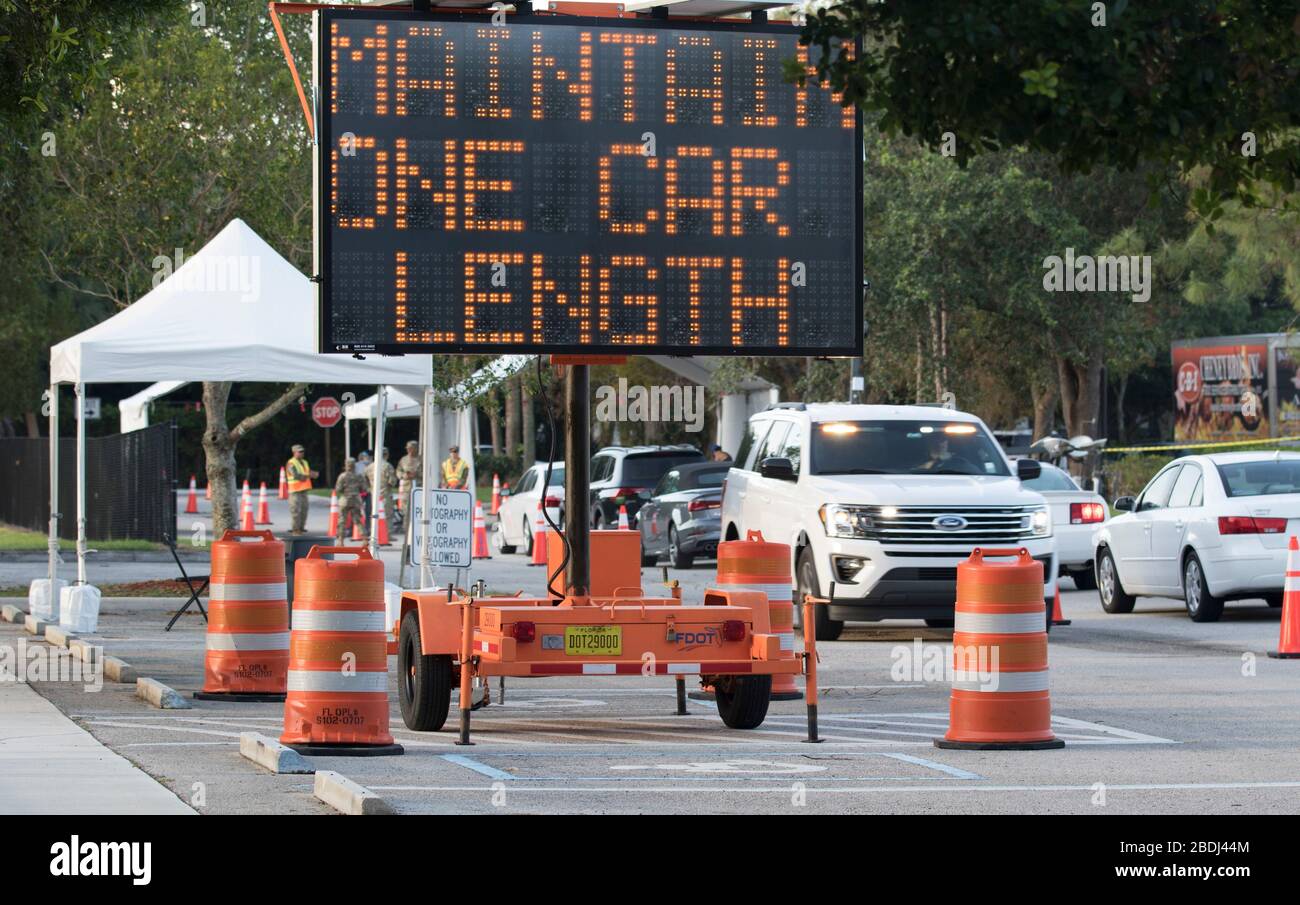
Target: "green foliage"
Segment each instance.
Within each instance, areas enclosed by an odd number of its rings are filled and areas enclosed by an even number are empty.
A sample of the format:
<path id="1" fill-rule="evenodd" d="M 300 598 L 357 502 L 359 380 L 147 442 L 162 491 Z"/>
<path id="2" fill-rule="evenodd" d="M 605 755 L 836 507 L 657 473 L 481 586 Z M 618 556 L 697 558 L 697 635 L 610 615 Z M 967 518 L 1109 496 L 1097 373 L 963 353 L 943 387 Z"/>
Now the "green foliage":
<path id="1" fill-rule="evenodd" d="M 948 132 L 956 137 L 958 161 L 963 165 L 983 154 L 1018 147 L 1051 154 L 1067 174 L 1109 167 L 1123 171 L 1148 170 L 1153 190 L 1164 172 L 1204 165 L 1209 175 L 1190 200 L 1200 214 L 1211 216 L 1227 198 L 1253 205 L 1261 183 L 1292 192 L 1300 169 L 1300 12 L 1291 0 L 1181 0 L 1177 3 L 1129 4 L 1120 0 L 1106 5 L 1104 26 L 1097 21 L 1092 0 L 967 0 L 961 3 L 886 3 L 875 0 L 846 0 L 809 13 L 800 40 L 817 48 L 815 71 L 850 102 L 880 113 L 882 130 L 913 136 L 930 148 L 939 148 Z M 1245 152 L 1253 135 L 1254 156 Z M 862 38 L 861 54 L 850 50 Z"/>
<path id="2" fill-rule="evenodd" d="M 1151 454 L 1121 454 L 1107 457 L 1105 468 L 1106 478 L 1106 491 L 1111 501 L 1123 496 L 1136 496 L 1155 475 L 1162 468 L 1171 461 L 1173 457 Z"/>

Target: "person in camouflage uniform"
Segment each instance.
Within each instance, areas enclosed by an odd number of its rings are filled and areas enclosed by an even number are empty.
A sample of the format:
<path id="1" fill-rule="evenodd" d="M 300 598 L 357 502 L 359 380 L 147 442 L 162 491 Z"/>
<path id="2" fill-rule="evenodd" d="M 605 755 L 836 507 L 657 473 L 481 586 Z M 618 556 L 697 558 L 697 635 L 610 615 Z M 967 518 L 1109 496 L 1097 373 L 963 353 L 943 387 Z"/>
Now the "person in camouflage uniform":
<path id="1" fill-rule="evenodd" d="M 388 460 L 388 452 L 386 448 L 382 450 L 382 468 L 380 472 L 379 497 L 383 499 L 385 518 L 392 520 L 394 511 L 393 506 L 394 501 L 393 496 L 398 485 L 395 470 Z M 375 479 L 375 469 L 377 462 L 372 462 L 366 470 L 365 480 L 368 488 L 373 488 Z M 378 514 L 378 501 L 375 505 L 375 513 Z"/>
<path id="2" fill-rule="evenodd" d="M 412 491 L 416 482 L 422 478 L 422 459 L 419 454 L 419 447 L 417 441 L 411 441 L 406 444 L 406 454 L 399 460 L 396 471 L 399 482 L 399 495 L 397 503 L 404 513 Z"/>
<path id="3" fill-rule="evenodd" d="M 334 489 L 338 497 L 339 513 L 337 530 L 339 546 L 349 537 L 348 529 L 349 524 L 364 525 L 364 516 L 362 504 L 362 494 L 366 486 L 364 477 L 355 470 L 356 459 L 350 457 L 345 460 L 342 471 L 338 477 Z"/>

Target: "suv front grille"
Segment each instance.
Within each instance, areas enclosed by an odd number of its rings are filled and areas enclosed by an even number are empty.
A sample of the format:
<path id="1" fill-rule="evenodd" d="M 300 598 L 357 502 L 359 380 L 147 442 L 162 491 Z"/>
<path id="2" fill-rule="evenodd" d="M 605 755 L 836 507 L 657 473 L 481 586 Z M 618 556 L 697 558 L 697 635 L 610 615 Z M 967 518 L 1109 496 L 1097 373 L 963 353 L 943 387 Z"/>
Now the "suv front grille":
<path id="1" fill-rule="evenodd" d="M 871 538 L 885 544 L 914 545 L 957 545 L 972 547 L 977 545 L 1012 544 L 1034 537 L 1031 521 L 1032 513 L 1041 507 L 1022 506 L 956 507 L 932 506 L 868 506 Z M 942 529 L 935 524 L 942 518 L 964 519 L 965 524 L 955 529 Z M 895 510 L 888 518 L 882 513 L 886 508 Z"/>

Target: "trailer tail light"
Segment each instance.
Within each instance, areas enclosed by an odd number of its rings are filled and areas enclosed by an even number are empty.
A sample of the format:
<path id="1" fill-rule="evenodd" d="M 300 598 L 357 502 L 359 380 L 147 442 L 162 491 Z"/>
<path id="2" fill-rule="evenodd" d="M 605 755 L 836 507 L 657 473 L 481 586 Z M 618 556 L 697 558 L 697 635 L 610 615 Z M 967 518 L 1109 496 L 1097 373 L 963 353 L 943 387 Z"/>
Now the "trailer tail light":
<path id="1" fill-rule="evenodd" d="M 1221 516 L 1218 520 L 1219 534 L 1224 535 L 1265 534 L 1278 534 L 1286 532 L 1287 518 L 1255 518 L 1247 516 Z"/>
<path id="2" fill-rule="evenodd" d="M 720 508 L 721 504 L 721 500 L 704 500 L 699 499 L 688 502 L 687 510 L 692 512 L 710 509 Z"/>
<path id="3" fill-rule="evenodd" d="M 746 636 L 746 627 L 744 622 L 740 620 L 725 620 L 722 625 L 722 636 L 725 641 L 732 642 L 743 641 Z"/>
<path id="4" fill-rule="evenodd" d="M 512 636 L 517 642 L 523 643 L 534 642 L 536 635 L 536 630 L 535 623 L 531 621 L 520 621 L 513 624 L 511 632 Z"/>
<path id="5" fill-rule="evenodd" d="M 1094 502 L 1070 504 L 1070 523 L 1074 525 L 1099 523 L 1104 521 L 1106 514 L 1104 504 Z"/>

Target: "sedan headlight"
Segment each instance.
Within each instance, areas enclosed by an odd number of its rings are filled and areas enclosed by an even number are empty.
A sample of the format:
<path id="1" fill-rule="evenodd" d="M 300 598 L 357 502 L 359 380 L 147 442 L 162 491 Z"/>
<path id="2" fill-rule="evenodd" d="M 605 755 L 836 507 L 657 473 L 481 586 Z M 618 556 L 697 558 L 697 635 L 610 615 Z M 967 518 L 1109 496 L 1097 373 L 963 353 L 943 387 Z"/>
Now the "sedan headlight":
<path id="1" fill-rule="evenodd" d="M 1052 525 L 1051 514 L 1047 508 L 1032 510 L 1029 519 L 1029 526 L 1034 536 L 1047 536 L 1052 534 Z"/>
<path id="2" fill-rule="evenodd" d="M 819 514 L 827 535 L 831 537 L 858 538 L 867 538 L 871 536 L 872 521 L 869 512 L 865 507 L 845 506 L 834 504 L 825 504 L 819 508 Z"/>

